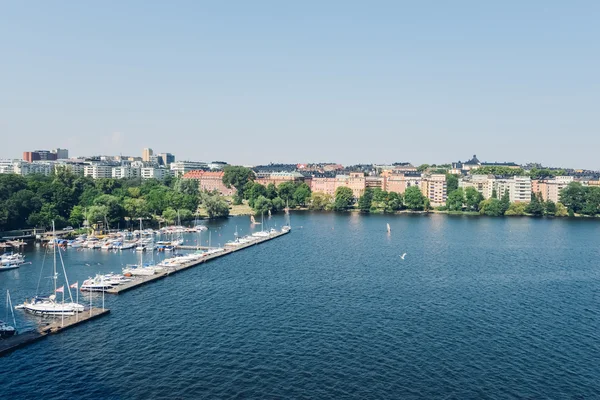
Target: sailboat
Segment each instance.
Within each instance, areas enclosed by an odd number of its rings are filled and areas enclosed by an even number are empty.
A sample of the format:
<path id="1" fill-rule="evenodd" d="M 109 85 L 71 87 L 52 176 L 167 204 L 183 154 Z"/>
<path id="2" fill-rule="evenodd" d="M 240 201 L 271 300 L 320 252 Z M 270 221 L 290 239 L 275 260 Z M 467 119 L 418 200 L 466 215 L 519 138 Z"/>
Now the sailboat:
<path id="1" fill-rule="evenodd" d="M 252 236 L 255 237 L 266 237 L 270 236 L 270 233 L 264 231 L 264 211 L 261 215 L 261 222 L 262 228 L 261 226 L 261 231 L 253 233 Z"/>
<path id="2" fill-rule="evenodd" d="M 127 267 L 122 270 L 124 276 L 149 276 L 153 275 L 157 272 L 164 270 L 162 267 L 154 266 L 149 266 L 145 267 L 143 264 L 143 251 L 140 254 L 140 264 L 138 265 L 135 264 L 127 265 Z M 140 218 L 140 232 L 142 232 L 142 218 Z M 151 249 L 153 249 L 154 245 L 155 244 L 151 243 Z M 154 252 L 152 251 L 152 258 Z"/>
<path id="3" fill-rule="evenodd" d="M 387 225 L 387 232 L 390 233 L 391 233 L 391 228 L 388 222 Z"/>
<path id="4" fill-rule="evenodd" d="M 52 278 L 54 283 L 54 291 L 52 295 L 45 297 L 36 296 L 30 300 L 27 300 L 22 304 L 15 307 L 17 309 L 23 309 L 27 312 L 38 315 L 73 315 L 84 310 L 84 306 L 73 301 L 67 276 L 64 264 L 60 250 L 58 251 L 66 284 L 66 289 L 68 292 L 70 301 L 66 303 L 64 298 L 65 286 L 57 287 L 58 274 L 57 271 L 57 251 L 56 246 L 52 246 L 53 250 L 53 274 Z M 56 297 L 56 293 L 62 293 L 62 302 L 57 302 Z M 54 221 L 52 222 L 54 242 L 56 239 Z"/>
<path id="5" fill-rule="evenodd" d="M 8 319 L 8 309 L 10 308 L 12 314 L 13 324 L 12 326 L 5 322 L 0 320 L 0 339 L 4 339 L 13 336 L 18 333 L 16 327 L 16 322 L 13 309 L 12 308 L 12 302 L 11 302 L 9 290 L 7 290 L 6 311 L 6 319 Z"/>

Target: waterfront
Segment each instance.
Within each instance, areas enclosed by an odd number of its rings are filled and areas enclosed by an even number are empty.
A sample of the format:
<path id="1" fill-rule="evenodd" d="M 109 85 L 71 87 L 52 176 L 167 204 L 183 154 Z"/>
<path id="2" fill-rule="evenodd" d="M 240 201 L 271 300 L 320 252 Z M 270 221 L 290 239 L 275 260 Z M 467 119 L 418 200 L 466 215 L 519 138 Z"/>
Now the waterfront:
<path id="1" fill-rule="evenodd" d="M 33 393 L 44 398 L 252 397 L 287 398 L 411 398 L 475 398 L 600 396 L 600 344 L 600 225 L 582 220 L 500 219 L 437 215 L 391 216 L 347 214 L 295 213 L 291 235 L 216 260 L 117 297 L 107 296 L 108 316 L 12 353 L 1 360 L 0 393 L 9 398 L 24 398 Z M 71 283 L 99 272 L 118 272 L 122 265 L 136 261 L 138 254 L 69 249 L 64 254 Z M 35 292 L 43 253 L 28 250 L 26 259 L 34 263 L 0 275 L 0 290 L 10 289 L 15 304 Z M 237 225 L 242 234 L 249 232 L 248 218 L 240 217 L 210 223 L 213 246 L 231 239 Z M 271 219 L 272 225 L 282 226 L 283 216 Z M 17 312 L 20 324 L 33 319 Z M 386 223 L 391 224 L 391 235 L 386 234 Z M 52 259 L 45 258 L 48 272 Z"/>

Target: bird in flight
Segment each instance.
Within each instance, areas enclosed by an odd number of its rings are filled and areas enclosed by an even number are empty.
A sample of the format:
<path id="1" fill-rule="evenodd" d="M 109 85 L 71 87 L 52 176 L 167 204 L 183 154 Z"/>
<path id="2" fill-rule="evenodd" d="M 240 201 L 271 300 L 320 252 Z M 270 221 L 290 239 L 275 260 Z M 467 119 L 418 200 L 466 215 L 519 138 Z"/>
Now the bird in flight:
<path id="1" fill-rule="evenodd" d="M 400 257 L 403 261 L 404 260 L 407 253 L 403 253 Z"/>

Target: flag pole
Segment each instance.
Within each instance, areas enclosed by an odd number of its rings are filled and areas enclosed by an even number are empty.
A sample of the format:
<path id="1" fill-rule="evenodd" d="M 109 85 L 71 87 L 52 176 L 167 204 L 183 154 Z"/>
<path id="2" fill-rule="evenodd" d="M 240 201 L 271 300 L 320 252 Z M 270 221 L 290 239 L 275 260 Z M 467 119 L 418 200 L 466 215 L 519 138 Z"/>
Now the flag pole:
<path id="1" fill-rule="evenodd" d="M 62 301 L 63 309 L 61 313 L 61 327 L 64 327 L 64 289 L 63 287 L 62 294 Z"/>
<path id="2" fill-rule="evenodd" d="M 76 290 L 76 303 L 78 307 L 78 294 L 79 292 L 78 283 L 77 281 Z M 76 314 L 76 321 L 78 321 L 78 314 L 77 310 L 75 310 Z"/>

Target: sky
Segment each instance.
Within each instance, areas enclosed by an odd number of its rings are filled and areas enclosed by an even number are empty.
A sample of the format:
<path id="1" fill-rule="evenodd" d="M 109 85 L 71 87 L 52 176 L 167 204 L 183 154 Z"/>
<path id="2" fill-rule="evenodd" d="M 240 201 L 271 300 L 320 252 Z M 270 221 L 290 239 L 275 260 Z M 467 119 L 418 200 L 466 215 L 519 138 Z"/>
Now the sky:
<path id="1" fill-rule="evenodd" d="M 177 160 L 223 160 L 233 164 L 293 163 L 297 162 L 382 163 L 409 161 L 415 164 L 463 161 L 476 154 L 481 161 L 539 162 L 552 166 L 600 169 L 600 2 L 596 1 L 355 1 L 93 1 L 0 1 L 0 158 L 20 158 L 24 150 L 68 148 L 71 156 L 109 154 L 140 155 L 144 147 L 175 154 Z"/>

